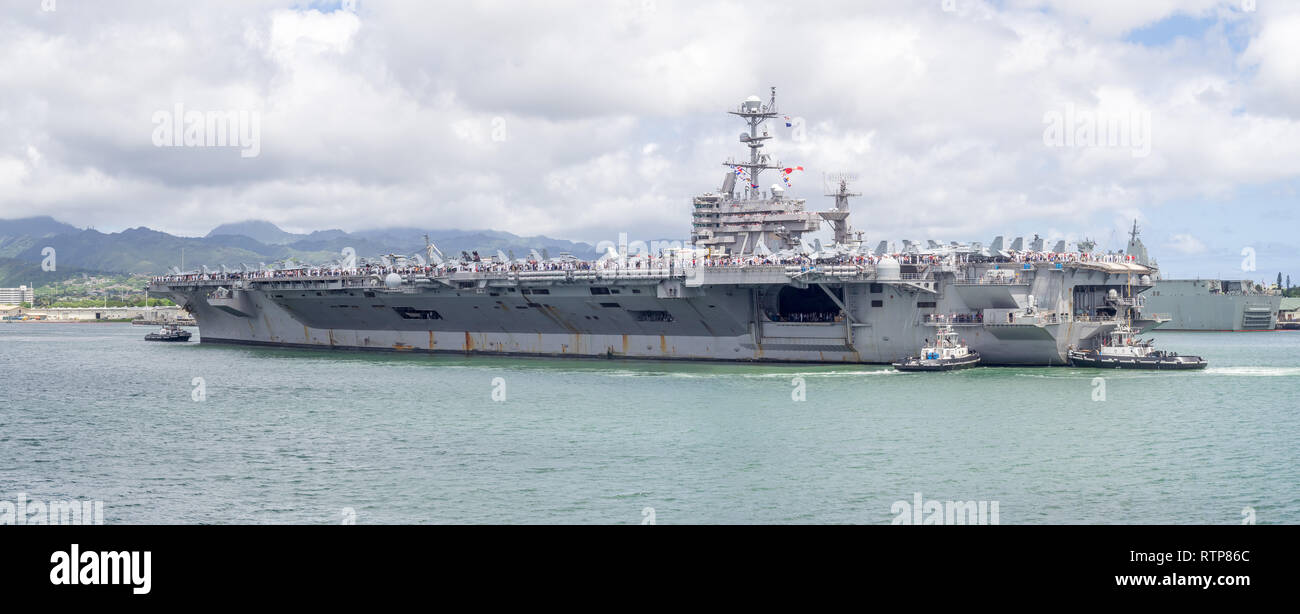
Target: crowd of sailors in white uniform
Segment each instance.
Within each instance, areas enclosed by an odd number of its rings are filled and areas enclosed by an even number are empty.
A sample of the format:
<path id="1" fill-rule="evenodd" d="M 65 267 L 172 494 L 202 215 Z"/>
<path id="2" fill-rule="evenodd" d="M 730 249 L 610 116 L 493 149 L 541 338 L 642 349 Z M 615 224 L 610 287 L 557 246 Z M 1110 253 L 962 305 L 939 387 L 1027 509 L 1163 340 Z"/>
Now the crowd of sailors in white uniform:
<path id="1" fill-rule="evenodd" d="M 979 254 L 952 253 L 945 255 L 911 253 L 838 255 L 830 257 L 813 257 L 802 255 L 779 257 L 774 255 L 758 256 L 663 255 L 641 255 L 593 260 L 565 259 L 500 262 L 490 259 L 445 262 L 439 265 L 397 265 L 367 264 L 351 268 L 310 266 L 246 271 L 200 272 L 154 277 L 156 283 L 216 280 L 251 280 L 293 278 L 349 277 L 390 274 L 440 276 L 458 272 L 475 272 L 498 273 L 552 271 L 602 271 L 651 270 L 668 271 L 687 268 L 785 266 L 800 266 L 806 270 L 820 266 L 873 266 L 883 259 L 890 259 L 902 265 L 923 265 L 964 264 L 972 262 L 1013 263 L 1054 262 L 1130 262 L 1132 258 L 1123 254 L 1088 254 L 1076 252 L 1013 252 L 1007 257 L 988 258 Z"/>

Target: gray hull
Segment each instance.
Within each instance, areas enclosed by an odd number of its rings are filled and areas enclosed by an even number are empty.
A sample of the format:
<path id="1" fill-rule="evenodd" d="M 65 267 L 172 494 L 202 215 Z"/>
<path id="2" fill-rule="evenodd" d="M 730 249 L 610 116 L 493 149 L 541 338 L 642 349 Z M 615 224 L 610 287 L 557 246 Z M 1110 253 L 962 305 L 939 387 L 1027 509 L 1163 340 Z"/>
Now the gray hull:
<path id="1" fill-rule="evenodd" d="M 761 269 L 725 269 L 640 275 L 620 274 L 618 279 L 572 279 L 572 274 L 537 285 L 512 275 L 463 274 L 462 278 L 431 280 L 408 276 L 399 288 L 388 288 L 371 278 L 330 278 L 291 280 L 210 280 L 155 283 L 149 291 L 172 298 L 196 314 L 203 343 L 257 344 L 275 346 L 475 354 L 819 363 L 894 363 L 916 353 L 948 314 L 962 314 L 982 321 L 953 325 L 986 365 L 1066 365 L 1068 348 L 1110 330 L 1116 322 L 1061 314 L 1071 296 L 1077 304 L 1093 301 L 1099 284 L 1119 284 L 1128 278 L 1094 270 L 1025 271 L 1017 284 L 960 283 L 952 272 L 931 272 L 931 281 L 873 281 L 867 271 L 851 277 L 792 275 L 783 266 Z M 836 322 L 774 321 L 812 310 L 841 311 Z"/>
<path id="2" fill-rule="evenodd" d="M 1226 292 L 1210 292 L 1211 288 L 1218 289 L 1221 282 L 1214 280 L 1157 280 L 1153 289 L 1145 294 L 1147 312 L 1167 317 L 1169 321 L 1159 326 L 1159 330 L 1214 331 L 1246 331 L 1273 330 L 1276 326 L 1276 318 L 1281 302 L 1281 296 L 1234 291 Z"/>

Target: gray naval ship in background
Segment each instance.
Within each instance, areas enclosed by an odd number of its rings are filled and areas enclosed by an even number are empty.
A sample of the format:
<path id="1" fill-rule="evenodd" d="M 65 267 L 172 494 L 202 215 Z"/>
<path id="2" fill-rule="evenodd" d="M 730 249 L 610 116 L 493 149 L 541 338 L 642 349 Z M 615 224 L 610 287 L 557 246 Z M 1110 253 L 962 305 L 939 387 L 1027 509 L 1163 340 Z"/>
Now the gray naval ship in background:
<path id="1" fill-rule="evenodd" d="M 1283 299 L 1279 292 L 1259 291 L 1250 280 L 1194 279 L 1165 279 L 1157 273 L 1153 276 L 1154 286 L 1143 295 L 1146 310 L 1165 322 L 1159 325 L 1159 330 L 1236 332 L 1241 331 L 1271 331 L 1277 327 L 1277 317 Z M 1154 269 L 1158 266 L 1149 256 L 1139 237 L 1136 220 L 1131 231 L 1126 253 L 1133 256 L 1134 261 Z"/>
<path id="2" fill-rule="evenodd" d="M 1119 325 L 1145 330 L 1162 322 L 1144 311 L 1143 294 L 1152 287 L 1155 270 L 1124 255 L 1092 253 L 1088 242 L 1068 253 L 1062 240 L 1048 252 L 1041 240 L 959 244 L 905 242 L 894 250 L 884 241 L 871 250 L 849 223 L 850 176 L 836 177 L 828 191 L 836 206 L 828 211 L 807 211 L 805 199 L 788 197 L 778 183 L 762 190 L 759 178 L 765 171 L 791 172 L 762 150 L 770 135 L 765 123 L 779 116 L 774 87 L 769 102 L 752 96 L 730 112 L 748 125 L 739 141 L 749 149 L 748 159 L 728 160 L 720 190 L 695 196 L 691 243 L 640 255 L 610 248 L 600 259 L 548 258 L 534 251 L 527 259 L 465 254 L 451 259 L 429 244 L 425 255 L 322 266 L 179 272 L 153 279 L 149 292 L 169 297 L 197 317 L 203 343 L 506 355 L 822 363 L 889 363 L 905 359 L 941 330 L 951 326 L 986 365 L 1067 365 L 1069 349 L 1095 348 Z M 835 231 L 832 245 L 805 239 L 825 222 Z"/>

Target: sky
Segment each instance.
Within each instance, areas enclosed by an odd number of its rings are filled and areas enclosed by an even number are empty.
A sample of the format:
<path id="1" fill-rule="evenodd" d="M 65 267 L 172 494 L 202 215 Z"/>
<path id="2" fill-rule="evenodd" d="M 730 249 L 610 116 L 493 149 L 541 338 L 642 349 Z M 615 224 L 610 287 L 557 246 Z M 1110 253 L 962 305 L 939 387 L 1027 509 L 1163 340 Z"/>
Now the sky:
<path id="1" fill-rule="evenodd" d="M 773 123 L 769 152 L 788 165 L 802 165 L 787 195 L 807 199 L 811 210 L 831 207 L 823 187 L 825 173 L 855 174 L 852 223 L 872 245 L 881 240 L 984 241 L 996 235 L 1096 240 L 1101 248 L 1122 249 L 1134 220 L 1166 277 L 1219 276 L 1273 281 L 1278 271 L 1300 278 L 1296 208 L 1300 179 L 1300 3 L 1277 0 L 957 0 L 748 3 L 653 0 L 413 2 L 3 0 L 0 18 L 0 219 L 41 215 L 108 232 L 139 226 L 197 236 L 222 223 L 261 218 L 294 232 L 403 226 L 499 230 L 582 241 L 684 239 L 690 231 L 691 196 L 719 188 L 725 158 L 747 155 L 737 138 L 744 125 L 726 112 L 750 94 L 767 100 L 771 86 L 793 127 Z M 243 123 L 227 138 L 231 117 Z"/>

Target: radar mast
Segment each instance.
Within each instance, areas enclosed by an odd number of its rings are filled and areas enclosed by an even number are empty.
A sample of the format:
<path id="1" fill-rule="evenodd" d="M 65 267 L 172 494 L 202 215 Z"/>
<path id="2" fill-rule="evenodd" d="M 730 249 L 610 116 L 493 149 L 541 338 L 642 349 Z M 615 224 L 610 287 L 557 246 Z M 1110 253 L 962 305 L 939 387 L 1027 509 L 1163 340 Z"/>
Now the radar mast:
<path id="1" fill-rule="evenodd" d="M 773 137 L 765 123 L 779 114 L 774 86 L 766 104 L 757 96 L 750 96 L 728 113 L 744 119 L 748 128 L 738 139 L 751 150 L 747 160 L 726 159 L 727 171 L 718 194 L 711 192 L 698 195 L 693 199 L 691 245 L 712 254 L 743 255 L 763 255 L 800 248 L 803 234 L 818 231 L 823 220 L 816 212 L 805 211 L 805 199 L 788 196 L 785 191 L 791 184 L 786 177 L 789 173 L 804 170 L 801 166 L 784 167 L 763 150 L 768 140 Z M 786 188 L 775 182 L 766 190 L 760 183 L 762 174 L 768 169 L 782 172 Z M 735 191 L 736 179 L 745 181 L 745 190 L 739 194 Z"/>
<path id="2" fill-rule="evenodd" d="M 779 170 L 781 166 L 769 164 L 770 156 L 761 151 L 768 139 L 772 138 L 763 124 L 769 119 L 777 117 L 776 88 L 772 87 L 769 101 L 765 104 L 756 96 L 751 96 L 744 101 L 734 110 L 727 112 L 744 119 L 749 128 L 748 133 L 740 134 L 739 141 L 750 148 L 749 162 L 728 159 L 723 165 L 732 168 L 744 168 L 749 181 L 745 192 L 751 197 L 756 197 L 761 187 L 759 177 L 763 170 Z"/>
<path id="3" fill-rule="evenodd" d="M 834 242 L 839 245 L 848 245 L 851 241 L 850 236 L 853 232 L 848 222 L 850 212 L 848 198 L 860 196 L 860 193 L 849 192 L 849 183 L 858 179 L 855 173 L 838 172 L 824 175 L 824 182 L 826 189 L 825 195 L 835 199 L 835 208 L 830 211 L 819 212 L 820 216 L 831 224 L 834 231 Z"/>

